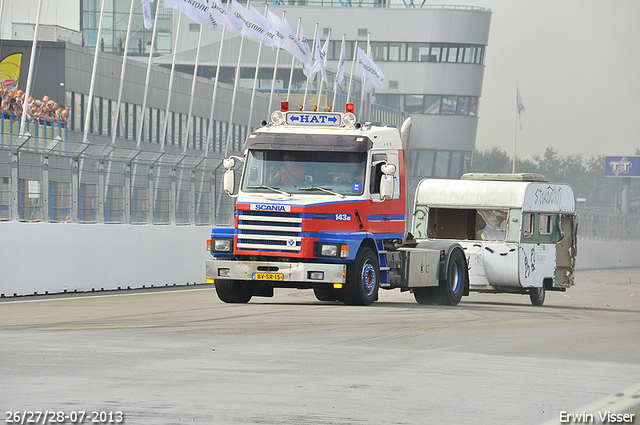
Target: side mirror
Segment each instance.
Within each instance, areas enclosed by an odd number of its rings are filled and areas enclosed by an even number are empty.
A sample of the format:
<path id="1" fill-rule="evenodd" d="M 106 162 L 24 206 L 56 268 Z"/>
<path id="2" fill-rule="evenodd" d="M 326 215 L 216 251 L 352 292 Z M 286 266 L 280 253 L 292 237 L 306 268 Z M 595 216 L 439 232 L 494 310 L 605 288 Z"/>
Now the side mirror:
<path id="1" fill-rule="evenodd" d="M 394 189 L 394 175 L 396 171 L 396 166 L 393 164 L 386 163 L 386 161 L 382 161 L 380 167 L 380 171 L 382 172 L 382 176 L 380 178 L 380 196 L 382 200 L 386 200 L 393 199 Z"/>
<path id="2" fill-rule="evenodd" d="M 380 196 L 382 200 L 388 200 L 393 199 L 394 189 L 394 180 L 393 176 L 388 175 L 384 174 L 381 178 L 380 189 Z"/>
<path id="3" fill-rule="evenodd" d="M 223 160 L 223 165 L 227 170 L 231 169 L 235 166 L 235 162 L 234 158 L 227 158 Z"/>
<path id="4" fill-rule="evenodd" d="M 223 187 L 225 191 L 228 195 L 232 196 L 234 192 L 235 186 L 235 173 L 233 169 L 227 169 L 227 170 L 224 175 L 223 180 Z M 230 159 L 231 162 L 234 159 Z M 229 160 L 225 160 L 225 162 L 228 161 Z M 225 163 L 225 167 L 226 167 L 226 163 Z"/>
<path id="5" fill-rule="evenodd" d="M 396 170 L 396 166 L 393 164 L 387 164 L 389 163 L 382 165 L 381 170 L 384 175 L 390 176 L 395 174 Z"/>

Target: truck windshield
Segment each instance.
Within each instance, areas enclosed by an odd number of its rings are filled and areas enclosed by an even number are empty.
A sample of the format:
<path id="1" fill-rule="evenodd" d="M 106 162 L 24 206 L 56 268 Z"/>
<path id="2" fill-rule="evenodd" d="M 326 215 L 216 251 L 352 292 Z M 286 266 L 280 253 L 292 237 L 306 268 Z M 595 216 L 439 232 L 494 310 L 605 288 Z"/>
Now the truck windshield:
<path id="1" fill-rule="evenodd" d="M 284 191 L 288 193 L 297 193 L 331 195 L 362 195 L 365 185 L 365 165 L 367 157 L 366 152 L 323 152 L 301 151 L 250 150 L 246 162 L 241 190 L 248 192 L 269 192 L 275 189 Z"/>

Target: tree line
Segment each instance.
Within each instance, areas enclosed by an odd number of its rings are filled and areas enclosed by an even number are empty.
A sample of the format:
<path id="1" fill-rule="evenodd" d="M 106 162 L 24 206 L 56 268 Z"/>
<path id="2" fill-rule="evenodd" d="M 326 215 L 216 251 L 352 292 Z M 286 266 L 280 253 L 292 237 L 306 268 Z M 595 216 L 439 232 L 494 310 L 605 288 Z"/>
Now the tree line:
<path id="1" fill-rule="evenodd" d="M 613 207 L 622 190 L 622 178 L 605 177 L 605 155 L 584 157 L 582 154 L 576 155 L 560 156 L 553 147 L 547 147 L 543 156 L 534 155 L 532 160 L 518 158 L 516 155 L 516 173 L 536 173 L 544 175 L 550 182 L 567 183 L 571 185 L 577 198 L 586 198 L 585 206 L 602 208 Z M 512 173 L 512 158 L 503 150 L 497 147 L 482 151 L 475 150 L 471 165 L 471 172 L 482 173 Z M 640 179 L 631 178 L 630 199 L 634 200 L 640 198 Z M 640 155 L 640 149 L 636 149 L 635 155 Z"/>

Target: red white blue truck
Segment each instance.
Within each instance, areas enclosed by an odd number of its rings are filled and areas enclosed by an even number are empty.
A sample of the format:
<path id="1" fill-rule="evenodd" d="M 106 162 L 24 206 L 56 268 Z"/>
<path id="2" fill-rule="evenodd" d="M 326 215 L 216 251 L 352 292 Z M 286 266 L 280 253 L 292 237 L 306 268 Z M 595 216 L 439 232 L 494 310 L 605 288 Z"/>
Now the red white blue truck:
<path id="1" fill-rule="evenodd" d="M 369 305 L 378 299 L 378 288 L 411 290 L 418 301 L 456 305 L 469 290 L 466 258 L 459 242 L 425 241 L 429 246 L 417 244 L 405 230 L 406 215 L 405 154 L 401 133 L 397 128 L 357 123 L 349 104 L 346 113 L 328 112 L 289 111 L 286 106 L 272 114 L 271 121 L 249 136 L 243 158 L 226 158 L 225 190 L 237 200 L 233 227 L 215 227 L 208 245 L 213 258 L 206 263 L 207 283 L 214 283 L 219 299 L 231 303 L 246 303 L 254 296 L 273 296 L 274 288 L 309 288 L 320 301 L 338 300 L 350 305 Z M 237 196 L 233 168 L 237 159 L 244 163 Z M 410 124 L 409 120 L 402 128 L 407 143 Z"/>
<path id="2" fill-rule="evenodd" d="M 468 176 L 460 180 L 423 180 L 418 184 L 413 205 L 408 209 L 405 165 L 410 119 L 400 128 L 357 123 L 350 104 L 346 113 L 292 111 L 284 104 L 262 127 L 249 136 L 243 157 L 225 158 L 224 189 L 237 199 L 233 227 L 215 227 L 208 243 L 212 258 L 206 262 L 207 283 L 214 283 L 219 299 L 229 303 L 246 303 L 254 296 L 273 296 L 274 288 L 312 289 L 317 299 L 323 301 L 341 301 L 350 305 L 369 305 L 378 299 L 378 289 L 396 289 L 411 292 L 419 304 L 457 305 L 468 291 L 529 294 L 533 305 L 543 305 L 546 290 L 563 291 L 572 286 L 575 261 L 575 204 L 571 188 L 566 185 L 549 184 L 539 175 Z M 237 194 L 234 169 L 237 159 L 244 164 Z"/>

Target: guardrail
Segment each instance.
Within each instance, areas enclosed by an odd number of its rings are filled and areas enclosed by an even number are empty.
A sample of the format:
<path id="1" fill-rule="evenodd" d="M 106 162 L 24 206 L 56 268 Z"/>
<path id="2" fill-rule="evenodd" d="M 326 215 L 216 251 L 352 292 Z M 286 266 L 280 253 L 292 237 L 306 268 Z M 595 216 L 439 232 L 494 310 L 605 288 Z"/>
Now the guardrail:
<path id="1" fill-rule="evenodd" d="M 640 214 L 626 214 L 604 209 L 589 208 L 591 209 L 578 209 L 577 212 L 579 218 L 578 235 L 579 240 L 586 239 L 612 241 L 640 241 Z"/>
<path id="2" fill-rule="evenodd" d="M 66 141 L 59 136 L 50 139 L 14 134 L 0 134 L 0 221 L 98 223 L 204 225 L 229 224 L 232 216 L 232 201 L 227 195 L 221 196 L 221 158 L 170 153 Z"/>

